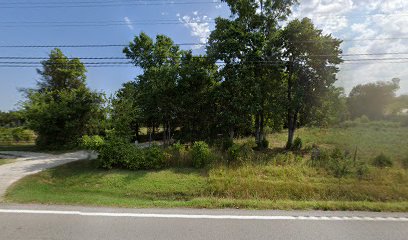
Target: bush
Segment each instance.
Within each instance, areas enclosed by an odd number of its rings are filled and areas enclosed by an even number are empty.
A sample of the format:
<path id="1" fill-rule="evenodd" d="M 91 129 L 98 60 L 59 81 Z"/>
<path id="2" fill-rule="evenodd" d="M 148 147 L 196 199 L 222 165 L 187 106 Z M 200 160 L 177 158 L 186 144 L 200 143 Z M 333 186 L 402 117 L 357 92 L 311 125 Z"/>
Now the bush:
<path id="1" fill-rule="evenodd" d="M 105 169 L 120 168 L 128 169 L 133 170 L 140 170 L 159 169 L 165 167 L 166 163 L 165 161 L 166 157 L 164 152 L 161 148 L 157 146 L 153 146 L 148 148 L 142 149 L 132 144 L 123 141 L 117 140 L 111 140 L 104 143 L 99 150 L 99 156 L 100 166 Z"/>
<path id="2" fill-rule="evenodd" d="M 370 119 L 365 115 L 363 115 L 357 120 L 361 123 L 369 123 L 370 121 Z"/>
<path id="3" fill-rule="evenodd" d="M 259 148 L 257 149 L 265 149 L 269 148 L 269 142 L 268 140 L 264 138 L 264 139 L 259 142 L 257 147 Z"/>
<path id="4" fill-rule="evenodd" d="M 212 159 L 211 149 L 209 148 L 208 144 L 202 141 L 198 141 L 193 144 L 191 153 L 192 159 L 192 163 L 195 168 L 201 168 L 205 166 L 210 163 L 211 163 Z"/>
<path id="5" fill-rule="evenodd" d="M 364 179 L 368 174 L 369 176 L 369 168 L 367 164 L 365 163 L 359 163 L 356 167 L 356 177 L 360 180 Z"/>
<path id="6" fill-rule="evenodd" d="M 144 160 L 142 164 L 139 167 L 139 169 L 159 169 L 163 168 L 166 164 L 166 158 L 164 152 L 159 146 L 155 145 L 151 146 L 151 147 L 143 149 Z"/>
<path id="7" fill-rule="evenodd" d="M 376 157 L 373 161 L 373 165 L 380 168 L 391 167 L 392 167 L 393 163 L 391 159 L 387 156 L 384 154 L 382 153 Z"/>
<path id="8" fill-rule="evenodd" d="M 349 154 L 337 148 L 331 151 L 322 150 L 314 146 L 312 153 L 311 164 L 313 167 L 322 168 L 326 170 L 330 173 L 339 178 L 344 177 L 352 173 L 354 169 L 354 163 L 351 159 Z"/>
<path id="9" fill-rule="evenodd" d="M 303 145 L 303 143 L 300 137 L 296 137 L 296 139 L 294 141 L 292 148 L 292 150 L 299 151 L 302 149 Z"/>
<path id="10" fill-rule="evenodd" d="M 179 167 L 191 167 L 192 165 L 191 160 L 188 155 L 188 151 L 184 145 L 179 142 L 177 142 L 168 148 L 166 152 L 168 153 L 168 163 L 170 166 Z"/>
<path id="11" fill-rule="evenodd" d="M 80 147 L 84 148 L 85 149 L 97 151 L 98 150 L 103 146 L 105 142 L 103 138 L 101 136 L 97 135 L 92 136 L 84 135 L 80 140 Z"/>

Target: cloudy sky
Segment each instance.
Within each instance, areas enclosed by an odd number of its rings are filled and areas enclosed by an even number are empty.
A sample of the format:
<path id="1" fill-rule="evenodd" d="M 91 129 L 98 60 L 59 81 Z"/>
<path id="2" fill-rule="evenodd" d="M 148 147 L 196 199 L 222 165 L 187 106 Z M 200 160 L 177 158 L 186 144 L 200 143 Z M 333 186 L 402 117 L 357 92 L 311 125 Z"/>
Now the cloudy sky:
<path id="1" fill-rule="evenodd" d="M 17 45 L 68 45 L 91 44 L 126 44 L 137 34 L 143 31 L 153 37 L 157 34 L 169 35 L 177 43 L 191 43 L 182 48 L 193 48 L 195 53 L 205 53 L 201 44 L 205 44 L 214 25 L 212 21 L 218 16 L 229 17 L 229 11 L 226 5 L 215 0 L 157 0 L 153 1 L 129 0 L 1 0 L 0 5 L 0 46 Z M 338 84 L 348 91 L 355 85 L 375 81 L 386 81 L 396 77 L 401 79 L 400 95 L 408 92 L 408 1 L 400 0 L 301 0 L 299 5 L 294 7 L 292 18 L 309 17 L 324 31 L 344 40 L 342 47 L 346 61 L 341 67 Z M 0 110 L 9 110 L 18 108 L 17 103 L 23 99 L 18 88 L 34 86 L 38 76 L 34 67 L 0 67 Z M 135 78 L 141 71 L 135 67 L 124 66 L 120 67 L 108 67 L 88 68 L 88 83 L 91 88 L 113 94 L 123 83 Z M 71 57 L 123 57 L 122 47 L 88 48 L 63 47 L 64 53 Z M 51 48 L 3 48 L 0 52 L 0 57 L 46 57 Z M 7 64 L 3 62 L 28 61 L 26 60 L 10 60 L 0 59 L 0 66 Z"/>

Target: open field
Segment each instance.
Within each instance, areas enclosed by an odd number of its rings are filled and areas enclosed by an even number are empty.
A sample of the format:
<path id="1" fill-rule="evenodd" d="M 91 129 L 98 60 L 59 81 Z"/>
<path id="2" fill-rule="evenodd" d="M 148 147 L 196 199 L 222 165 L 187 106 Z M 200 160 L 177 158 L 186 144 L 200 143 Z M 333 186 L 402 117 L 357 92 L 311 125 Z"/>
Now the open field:
<path id="1" fill-rule="evenodd" d="M 303 140 L 304 148 L 316 144 L 322 147 L 333 148 L 337 147 L 343 150 L 347 150 L 354 154 L 355 149 L 357 148 L 357 155 L 360 160 L 369 162 L 375 157 L 382 153 L 383 153 L 390 157 L 394 160 L 395 164 L 399 164 L 404 159 L 408 158 L 408 127 L 400 127 L 398 123 L 388 122 L 373 122 L 364 124 L 361 123 L 351 127 L 321 129 L 317 128 L 303 128 L 298 130 L 297 135 Z M 270 148 L 279 147 L 283 147 L 287 138 L 286 133 L 271 134 L 268 138 L 271 144 Z"/>
<path id="2" fill-rule="evenodd" d="M 101 170 L 97 166 L 97 161 L 81 161 L 62 166 L 25 178 L 13 186 L 6 195 L 6 201 L 24 203 L 91 205 L 130 207 L 180 207 L 225 208 L 286 209 L 362 210 L 379 211 L 408 211 L 408 171 L 401 167 L 404 158 L 408 157 L 408 129 L 397 127 L 361 125 L 350 128 L 318 129 L 301 129 L 298 134 L 304 141 L 306 147 L 313 144 L 329 148 L 353 149 L 357 147 L 359 160 L 369 162 L 378 154 L 383 153 L 392 159 L 394 166 L 389 168 L 377 168 L 370 165 L 363 179 L 352 175 L 338 178 L 323 169 L 313 168 L 307 164 L 307 154 L 297 156 L 291 153 L 282 153 L 272 156 L 270 160 L 262 163 L 245 163 L 241 166 L 229 167 L 221 164 L 205 169 L 173 168 L 156 171 Z M 284 146 L 285 132 L 268 136 L 273 148 Z"/>

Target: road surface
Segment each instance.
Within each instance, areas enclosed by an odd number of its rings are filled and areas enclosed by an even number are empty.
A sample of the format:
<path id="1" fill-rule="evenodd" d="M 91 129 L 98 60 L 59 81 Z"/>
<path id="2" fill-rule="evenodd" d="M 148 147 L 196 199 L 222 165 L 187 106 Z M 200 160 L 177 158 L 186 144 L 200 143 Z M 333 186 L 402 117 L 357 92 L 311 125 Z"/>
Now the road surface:
<path id="1" fill-rule="evenodd" d="M 86 159 L 94 158 L 95 156 L 89 152 L 85 151 L 81 151 L 57 155 L 47 154 L 41 153 L 1 151 L 0 154 L 4 154 L 13 156 L 17 157 L 13 163 L 2 165 L 0 167 L 0 203 L 5 193 L 7 188 L 20 179 L 28 175 L 37 173 L 46 169 L 54 167 L 74 161 Z"/>
<path id="2" fill-rule="evenodd" d="M 153 239 L 158 240 L 164 239 L 189 240 L 211 239 L 236 240 L 242 239 L 295 240 L 302 239 L 325 240 L 385 240 L 389 239 L 404 240 L 408 239 L 408 214 L 402 213 L 329 212 L 316 211 L 312 212 L 221 210 L 165 209 L 126 209 L 92 208 L 59 206 L 17 205 L 0 205 L 0 239 L 7 239 L 20 240 L 24 239 L 37 240 L 47 240 L 51 239 L 66 240 L 76 240 L 80 239 L 93 240 Z"/>

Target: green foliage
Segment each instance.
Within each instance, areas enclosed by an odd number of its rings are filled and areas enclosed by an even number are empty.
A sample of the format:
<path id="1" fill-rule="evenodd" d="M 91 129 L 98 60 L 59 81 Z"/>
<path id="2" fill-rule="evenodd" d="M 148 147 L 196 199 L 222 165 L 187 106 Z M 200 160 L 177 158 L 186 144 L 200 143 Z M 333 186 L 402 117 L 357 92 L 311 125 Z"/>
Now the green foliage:
<path id="1" fill-rule="evenodd" d="M 300 151 L 302 149 L 303 145 L 302 139 L 300 137 L 296 137 L 298 138 L 295 138 L 292 148 L 292 149 L 296 151 Z"/>
<path id="2" fill-rule="evenodd" d="M 388 167 L 392 167 L 393 165 L 393 161 L 389 157 L 382 153 L 381 154 L 374 158 L 372 164 L 376 167 L 383 168 Z"/>
<path id="3" fill-rule="evenodd" d="M 22 127 L 25 123 L 24 114 L 20 111 L 16 111 L 4 112 L 0 111 L 0 127 L 11 128 L 18 127 Z"/>
<path id="4" fill-rule="evenodd" d="M 104 138 L 98 135 L 88 136 L 89 135 L 84 135 L 80 140 L 80 146 L 84 148 L 85 149 L 94 150 L 96 151 L 100 149 L 105 143 L 105 142 Z"/>
<path id="5" fill-rule="evenodd" d="M 347 152 L 344 152 L 338 148 L 336 148 L 330 151 L 321 149 L 314 147 L 312 150 L 311 166 L 318 168 L 322 168 L 325 169 L 336 177 L 339 178 L 345 177 L 349 175 L 354 172 L 358 171 L 354 162 L 351 158 Z M 362 170 L 364 169 L 359 169 Z M 365 173 L 360 173 L 363 174 Z"/>
<path id="6" fill-rule="evenodd" d="M 369 175 L 370 171 L 369 167 L 367 163 L 364 163 L 360 162 L 356 167 L 355 173 L 356 171 L 356 176 L 359 180 L 363 180 L 365 178 Z"/>
<path id="7" fill-rule="evenodd" d="M 38 89 L 26 90 L 28 100 L 23 103 L 25 116 L 28 120 L 27 126 L 38 135 L 37 144 L 39 147 L 56 148 L 74 146 L 79 138 L 86 134 L 98 134 L 101 130 L 103 121 L 105 116 L 102 105 L 104 101 L 101 94 L 90 91 L 85 85 L 85 66 L 77 59 L 70 60 L 62 54 L 60 50 L 56 49 L 51 52 L 49 60 L 42 62 L 43 70 L 39 71 L 42 79 L 38 84 Z"/>
<path id="8" fill-rule="evenodd" d="M 261 148 L 264 149 L 268 149 L 269 147 L 269 142 L 265 137 L 261 142 Z"/>
<path id="9" fill-rule="evenodd" d="M 392 101 L 395 97 L 395 93 L 399 87 L 399 79 L 394 79 L 389 82 L 382 82 L 370 83 L 362 85 L 358 85 L 352 89 L 349 95 L 348 101 L 348 105 L 351 116 L 353 118 L 361 117 L 362 115 L 366 115 L 369 119 L 374 120 L 378 120 L 383 118 L 387 107 Z"/>
<path id="10" fill-rule="evenodd" d="M 36 135 L 30 130 L 29 130 L 22 128 L 0 128 L 0 145 L 9 145 L 21 143 L 31 143 L 35 141 L 36 137 Z"/>
<path id="11" fill-rule="evenodd" d="M 362 115 L 359 119 L 358 121 L 362 123 L 369 123 L 370 121 L 370 120 L 366 115 Z"/>
<path id="12" fill-rule="evenodd" d="M 141 170 L 156 169 L 160 169 L 166 166 L 166 157 L 164 151 L 158 146 L 153 146 L 143 149 L 139 148 L 132 144 L 127 143 L 119 140 L 108 140 L 99 150 L 99 158 L 100 166 L 105 169 L 120 168 L 132 170 Z"/>
<path id="13" fill-rule="evenodd" d="M 199 141 L 194 143 L 191 150 L 192 162 L 194 167 L 196 168 L 200 168 L 204 167 L 209 164 L 213 161 L 213 156 L 210 148 L 207 143 L 206 143 L 202 141 Z"/>
<path id="14" fill-rule="evenodd" d="M 222 140 L 222 150 L 227 150 L 233 146 L 234 144 L 234 143 L 233 139 L 229 138 L 225 138 L 223 139 Z"/>
<path id="15" fill-rule="evenodd" d="M 187 150 L 185 145 L 184 145 L 179 142 L 177 142 L 169 147 L 166 152 L 168 153 L 168 164 L 169 166 L 178 167 L 192 167 L 192 164 L 191 157 L 188 150 Z"/>

